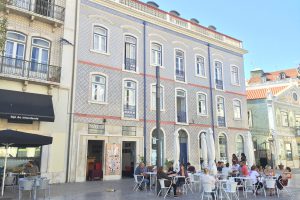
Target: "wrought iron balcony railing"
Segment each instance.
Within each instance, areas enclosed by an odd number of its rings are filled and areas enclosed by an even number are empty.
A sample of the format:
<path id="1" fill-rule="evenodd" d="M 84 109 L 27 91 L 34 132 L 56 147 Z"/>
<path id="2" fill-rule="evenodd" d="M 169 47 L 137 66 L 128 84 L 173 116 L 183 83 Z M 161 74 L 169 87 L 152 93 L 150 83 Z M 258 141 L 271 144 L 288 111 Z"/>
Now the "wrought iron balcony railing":
<path id="1" fill-rule="evenodd" d="M 223 90 L 223 80 L 217 80 L 216 78 L 215 82 L 217 90 L 218 89 Z"/>
<path id="2" fill-rule="evenodd" d="M 22 59 L 11 58 L 11 57 L 0 56 L 0 74 L 1 76 L 5 76 L 17 78 L 21 78 L 30 80 L 39 81 L 45 82 L 45 81 L 49 82 L 60 83 L 61 71 L 61 67 L 51 65 L 47 64 L 39 63 L 31 61 L 27 61 Z"/>
<path id="3" fill-rule="evenodd" d="M 185 82 L 185 72 L 182 70 L 177 70 L 176 68 L 176 80 L 179 81 Z"/>
<path id="4" fill-rule="evenodd" d="M 133 106 L 125 104 L 123 108 L 124 116 L 126 118 L 134 118 L 135 120 L 136 116 L 136 106 Z"/>
<path id="5" fill-rule="evenodd" d="M 182 111 L 178 111 L 177 114 L 177 122 L 182 123 L 187 123 L 187 121 L 186 112 Z"/>
<path id="6" fill-rule="evenodd" d="M 24 9 L 24 10 L 32 12 L 43 16 L 52 18 L 57 20 L 64 21 L 65 13 L 65 8 L 61 6 L 54 4 L 54 1 L 42 0 L 8 0 L 8 5 L 16 7 L 20 9 Z"/>
<path id="7" fill-rule="evenodd" d="M 225 117 L 218 116 L 218 126 L 221 127 L 226 127 L 226 124 Z"/>
<path id="8" fill-rule="evenodd" d="M 132 71 L 136 71 L 136 59 L 126 58 L 125 61 L 125 69 L 128 70 Z"/>

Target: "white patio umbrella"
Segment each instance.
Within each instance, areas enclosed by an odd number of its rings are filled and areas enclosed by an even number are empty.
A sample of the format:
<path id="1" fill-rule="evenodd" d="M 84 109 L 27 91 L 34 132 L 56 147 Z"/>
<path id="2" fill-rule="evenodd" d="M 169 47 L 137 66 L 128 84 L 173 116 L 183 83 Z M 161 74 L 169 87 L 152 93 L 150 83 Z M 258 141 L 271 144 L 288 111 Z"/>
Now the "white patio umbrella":
<path id="1" fill-rule="evenodd" d="M 207 134 L 206 141 L 207 139 L 208 153 L 208 164 L 210 171 L 214 174 L 218 173 L 217 172 L 217 170 L 215 162 L 215 144 L 213 134 L 213 132 L 211 128 L 209 128 Z"/>
<path id="2" fill-rule="evenodd" d="M 250 167 L 255 164 L 254 148 L 253 145 L 252 135 L 250 131 L 248 131 L 247 136 L 247 146 L 245 150 L 246 150 L 246 154 L 247 158 L 248 167 Z"/>
<path id="3" fill-rule="evenodd" d="M 201 151 L 203 162 L 203 167 L 207 167 L 208 160 L 207 151 L 207 145 L 206 138 L 205 134 L 201 134 Z"/>

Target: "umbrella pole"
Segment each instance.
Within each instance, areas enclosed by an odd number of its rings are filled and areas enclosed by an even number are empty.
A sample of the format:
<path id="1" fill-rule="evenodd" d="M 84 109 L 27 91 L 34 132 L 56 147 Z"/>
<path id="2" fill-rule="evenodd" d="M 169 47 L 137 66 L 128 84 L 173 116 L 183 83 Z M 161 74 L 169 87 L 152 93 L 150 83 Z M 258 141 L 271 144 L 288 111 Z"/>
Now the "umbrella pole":
<path id="1" fill-rule="evenodd" d="M 6 173 L 7 159 L 8 145 L 9 144 L 6 144 L 5 149 L 6 149 L 5 154 L 4 166 L 3 175 L 2 182 L 1 195 L 3 198 L 4 193 L 4 189 L 5 177 Z"/>

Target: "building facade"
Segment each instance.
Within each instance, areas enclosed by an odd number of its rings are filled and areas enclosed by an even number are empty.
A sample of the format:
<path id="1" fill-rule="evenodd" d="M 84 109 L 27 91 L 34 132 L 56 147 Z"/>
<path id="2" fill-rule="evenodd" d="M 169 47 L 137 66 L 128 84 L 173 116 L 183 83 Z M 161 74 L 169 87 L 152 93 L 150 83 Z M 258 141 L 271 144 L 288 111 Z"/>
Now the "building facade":
<path id="1" fill-rule="evenodd" d="M 9 148 L 8 171 L 12 171 L 19 172 L 22 165 L 31 160 L 35 161 L 39 168 L 42 175 L 50 178 L 52 183 L 58 183 L 65 182 L 66 178 L 66 168 L 69 121 L 71 77 L 69 74 L 72 70 L 73 60 L 69 58 L 63 60 L 62 57 L 72 53 L 73 49 L 72 45 L 67 46 L 65 37 L 71 41 L 74 40 L 74 36 L 75 18 L 67 18 L 73 13 L 65 9 L 67 2 L 69 8 L 75 10 L 75 3 L 68 0 L 47 1 L 39 0 L 15 0 L 7 2 L 4 12 L 8 20 L 6 41 L 4 50 L 0 60 L 0 129 L 11 129 L 31 133 L 53 137 L 53 143 L 47 146 L 36 148 Z M 3 165 L 4 150 L 0 149 L 1 162 Z"/>
<path id="2" fill-rule="evenodd" d="M 256 149 L 255 153 L 256 161 L 265 167 L 266 164 L 278 167 L 280 164 L 294 168 L 299 168 L 299 140 L 300 104 L 299 100 L 300 90 L 298 84 L 298 73 L 297 68 L 272 72 L 265 72 L 260 69 L 253 70 L 251 73 L 251 77 L 248 83 L 247 90 L 248 117 L 250 130 L 253 135 L 254 148 Z"/>
<path id="3" fill-rule="evenodd" d="M 200 134 L 212 129 L 215 137 L 216 160 L 231 160 L 231 154 L 244 152 L 246 136 L 248 129 L 246 107 L 246 90 L 244 82 L 243 56 L 246 52 L 242 47 L 242 42 L 216 31 L 213 27 L 207 28 L 199 25 L 195 19 L 189 21 L 180 17 L 177 11 L 166 12 L 159 9 L 157 5 L 152 2 L 147 4 L 136 0 L 117 1 L 107 0 L 97 0 L 91 1 L 81 0 L 78 11 L 78 43 L 76 57 L 74 92 L 75 97 L 72 127 L 72 139 L 70 167 L 70 181 L 84 181 L 95 178 L 112 179 L 117 179 L 132 173 L 137 162 L 145 160 L 147 165 L 155 165 L 157 145 L 161 145 L 163 152 L 163 160 L 173 160 L 176 164 L 190 162 L 198 168 L 201 162 Z M 156 66 L 160 66 L 161 122 L 161 129 L 162 141 L 157 141 L 156 126 L 155 122 Z M 100 170 L 99 175 L 94 175 L 95 164 Z"/>

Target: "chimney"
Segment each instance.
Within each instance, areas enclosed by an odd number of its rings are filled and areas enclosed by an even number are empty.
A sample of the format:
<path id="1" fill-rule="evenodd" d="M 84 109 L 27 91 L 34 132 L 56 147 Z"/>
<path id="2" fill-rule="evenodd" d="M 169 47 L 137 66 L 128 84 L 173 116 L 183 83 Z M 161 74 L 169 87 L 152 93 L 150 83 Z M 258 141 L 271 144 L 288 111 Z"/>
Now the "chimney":
<path id="1" fill-rule="evenodd" d="M 190 21 L 194 23 L 199 24 L 199 21 L 197 19 L 193 18 L 191 18 Z"/>
<path id="2" fill-rule="evenodd" d="M 208 29 L 215 31 L 218 29 L 214 26 L 212 25 L 211 24 L 210 26 L 209 24 Z"/>
<path id="3" fill-rule="evenodd" d="M 254 77 L 261 77 L 259 78 L 263 77 L 264 73 L 264 71 L 263 70 L 259 68 L 256 68 L 250 71 L 251 78 Z"/>
<path id="4" fill-rule="evenodd" d="M 159 8 L 159 6 L 156 2 L 152 1 L 148 1 L 147 4 L 152 7 L 157 8 Z"/>
<path id="5" fill-rule="evenodd" d="M 169 13 L 172 15 L 174 15 L 178 17 L 180 16 L 180 13 L 174 10 L 171 10 Z"/>

